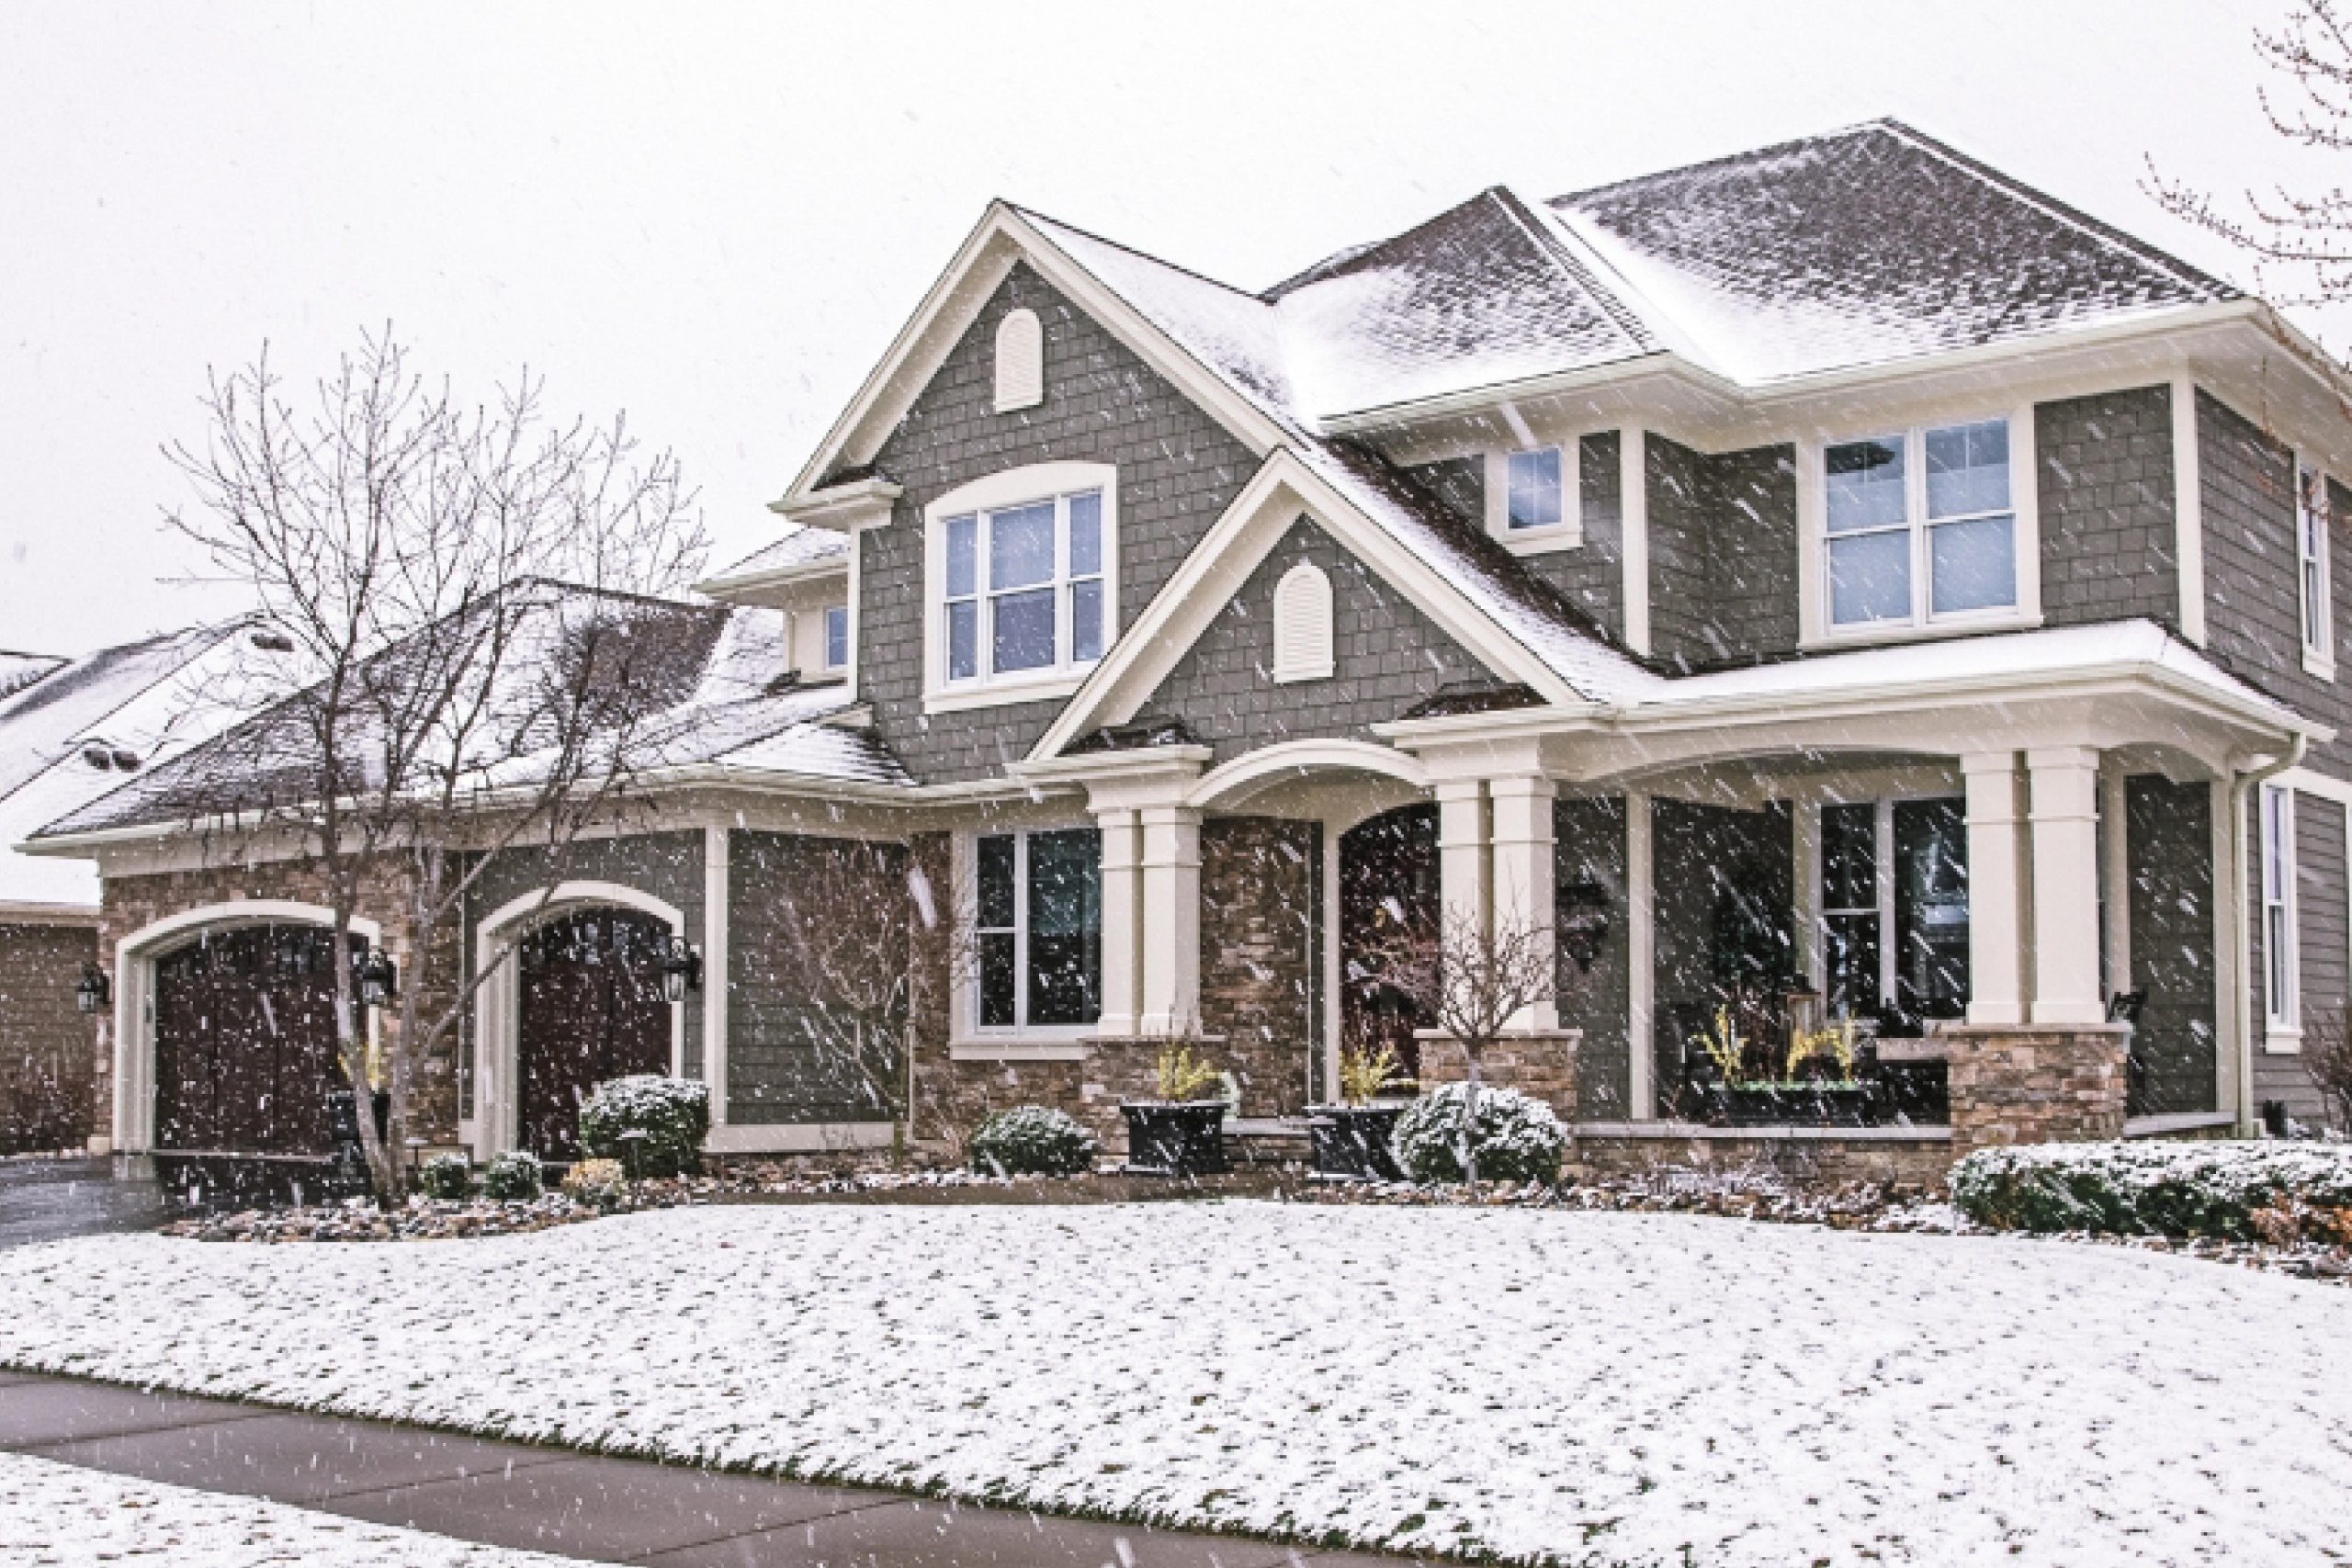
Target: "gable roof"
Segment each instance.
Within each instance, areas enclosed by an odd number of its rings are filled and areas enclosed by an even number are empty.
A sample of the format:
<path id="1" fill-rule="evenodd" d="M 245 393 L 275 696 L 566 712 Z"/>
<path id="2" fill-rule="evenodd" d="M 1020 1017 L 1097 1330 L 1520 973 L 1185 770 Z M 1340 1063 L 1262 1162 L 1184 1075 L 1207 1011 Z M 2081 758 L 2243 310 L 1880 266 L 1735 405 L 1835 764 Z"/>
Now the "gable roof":
<path id="1" fill-rule="evenodd" d="M 846 570 L 850 542 L 840 533 L 797 524 L 788 525 L 783 537 L 695 585 L 695 592 L 719 596 L 787 580 L 824 574 L 828 570 Z"/>

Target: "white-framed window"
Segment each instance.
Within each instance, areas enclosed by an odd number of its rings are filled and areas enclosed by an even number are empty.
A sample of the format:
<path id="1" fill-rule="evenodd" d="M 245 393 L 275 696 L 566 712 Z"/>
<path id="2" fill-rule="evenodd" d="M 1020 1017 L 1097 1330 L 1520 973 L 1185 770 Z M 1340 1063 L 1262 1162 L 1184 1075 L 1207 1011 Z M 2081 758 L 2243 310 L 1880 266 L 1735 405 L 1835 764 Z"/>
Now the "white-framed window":
<path id="1" fill-rule="evenodd" d="M 2333 678 L 2333 660 L 2330 509 L 2325 473 L 2299 461 L 2297 471 L 2296 515 L 2302 648 L 2306 670 Z"/>
<path id="2" fill-rule="evenodd" d="M 1824 997 L 1830 1017 L 1890 1017 L 1904 1031 L 1924 1028 L 1925 1020 L 1963 1018 L 1970 994 L 1968 878 L 1964 804 L 1959 797 L 1933 796 L 1824 804 L 1821 808 L 1818 866 Z"/>
<path id="3" fill-rule="evenodd" d="M 2294 841 L 2294 792 L 2290 788 L 2267 784 L 2261 789 L 2259 805 L 2262 926 L 2267 1032 L 2274 1036 L 2300 1033 L 2299 993 L 2299 942 L 2296 915 L 2296 860 Z"/>
<path id="4" fill-rule="evenodd" d="M 1581 510 L 1579 502 L 1580 439 L 1487 454 L 1485 469 L 1487 530 L 1512 550 L 1527 554 L 1569 547 L 1581 543 Z"/>
<path id="5" fill-rule="evenodd" d="M 980 833 L 970 840 L 973 931 L 976 949 L 965 1020 L 971 1036 L 1075 1037 L 1099 1022 L 1102 995 L 1102 852 L 1100 830 L 1091 827 Z"/>
<path id="6" fill-rule="evenodd" d="M 926 506 L 926 707 L 932 711 L 1049 697 L 1073 692 L 1101 659 L 1115 631 L 1116 542 L 1114 468 L 1108 465 L 1066 461 L 1001 472 L 958 487 Z"/>
<path id="7" fill-rule="evenodd" d="M 1565 521 L 1562 450 L 1556 446 L 1508 454 L 1506 460 L 1506 525 L 1514 531 L 1557 526 Z"/>
<path id="8" fill-rule="evenodd" d="M 1831 634 L 1996 619 L 2015 615 L 2020 607 L 2018 490 L 2011 460 L 2011 421 L 2000 417 L 1825 444 L 1823 450 L 1823 620 Z"/>
<path id="9" fill-rule="evenodd" d="M 849 608 L 845 604 L 827 607 L 823 616 L 823 666 L 829 671 L 839 671 L 847 668 L 849 650 Z"/>

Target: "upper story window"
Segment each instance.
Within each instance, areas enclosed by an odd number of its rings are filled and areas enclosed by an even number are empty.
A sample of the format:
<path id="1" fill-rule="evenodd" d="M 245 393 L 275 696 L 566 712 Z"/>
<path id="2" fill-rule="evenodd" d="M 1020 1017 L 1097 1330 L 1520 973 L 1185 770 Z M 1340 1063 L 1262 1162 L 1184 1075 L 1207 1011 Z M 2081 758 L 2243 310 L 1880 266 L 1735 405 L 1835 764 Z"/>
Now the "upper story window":
<path id="1" fill-rule="evenodd" d="M 980 1032 L 1078 1030 L 1096 1024 L 1102 1009 L 1102 836 L 1092 828 L 979 835 L 974 841 L 974 931 L 977 949 L 970 1022 Z"/>
<path id="2" fill-rule="evenodd" d="M 998 704 L 1065 694 L 1101 660 L 1114 628 L 1117 543 L 1114 467 L 1072 461 L 1043 464 L 986 476 L 949 491 L 926 506 L 926 706 L 934 709 Z"/>
<path id="3" fill-rule="evenodd" d="M 1824 449 L 1828 625 L 1834 629 L 1923 625 L 1999 615 L 2018 607 L 2017 516 L 2013 497 L 2008 420 L 1996 419 L 1830 444 Z"/>
<path id="4" fill-rule="evenodd" d="M 2299 1031 L 2298 971 L 2299 944 L 2295 904 L 2294 795 L 2290 788 L 2265 785 L 2260 795 L 2262 922 L 2267 1027 L 2271 1033 Z"/>
<path id="5" fill-rule="evenodd" d="M 2315 468 L 2299 464 L 2297 479 L 2297 524 L 2300 592 L 2304 663 L 2313 673 L 2333 674 L 2332 598 L 2330 577 L 2330 509 L 2325 474 Z"/>
<path id="6" fill-rule="evenodd" d="M 825 668 L 831 671 L 847 668 L 849 649 L 849 613 L 846 605 L 829 606 L 824 613 L 823 637 L 823 659 Z"/>
<path id="7" fill-rule="evenodd" d="M 1506 523 L 1512 531 L 1556 526 L 1565 522 L 1562 451 L 1555 446 L 1510 454 L 1506 460 Z"/>

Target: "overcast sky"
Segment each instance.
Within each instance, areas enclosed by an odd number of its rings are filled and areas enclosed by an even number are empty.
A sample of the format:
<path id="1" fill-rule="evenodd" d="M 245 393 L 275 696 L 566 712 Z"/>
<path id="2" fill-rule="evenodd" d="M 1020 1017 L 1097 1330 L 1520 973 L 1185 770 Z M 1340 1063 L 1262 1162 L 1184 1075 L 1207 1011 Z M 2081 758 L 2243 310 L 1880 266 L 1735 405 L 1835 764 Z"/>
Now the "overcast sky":
<path id="1" fill-rule="evenodd" d="M 158 521 L 185 491 L 156 450 L 169 437 L 199 438 L 206 367 L 241 365 L 267 339 L 283 367 L 307 376 L 371 324 L 392 321 L 424 363 L 479 389 L 526 363 L 547 375 L 551 406 L 603 416 L 625 407 L 639 431 L 681 454 L 725 564 L 771 537 L 775 497 L 991 197 L 1000 194 L 1231 282 L 1258 288 L 1340 246 L 1395 231 L 1498 181 L 1546 195 L 1889 114 L 2244 284 L 2230 254 L 2161 215 L 2139 186 L 2145 155 L 2177 175 L 2229 190 L 2295 172 L 2258 110 L 2249 28 L 2286 0 L 1630 4 L 1227 4 L 1035 6 L 137 5 L 0 0 L 0 648 L 74 651 L 236 608 L 225 591 L 173 584 L 196 568 Z"/>

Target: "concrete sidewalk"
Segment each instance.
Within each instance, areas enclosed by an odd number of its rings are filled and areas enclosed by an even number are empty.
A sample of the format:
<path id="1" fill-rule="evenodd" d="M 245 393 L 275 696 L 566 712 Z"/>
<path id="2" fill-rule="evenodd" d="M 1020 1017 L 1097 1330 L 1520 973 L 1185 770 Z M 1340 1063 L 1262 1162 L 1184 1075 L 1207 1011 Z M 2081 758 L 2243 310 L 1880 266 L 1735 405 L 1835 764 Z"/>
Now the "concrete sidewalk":
<path id="1" fill-rule="evenodd" d="M 793 1483 L 213 1400 L 0 1370 L 0 1450 L 198 1489 L 265 1497 L 310 1509 L 498 1546 L 664 1568 L 1403 1568 L 1411 1559 L 1295 1550 L 1242 1540 L 1103 1524 L 951 1504 L 880 1491 Z"/>

